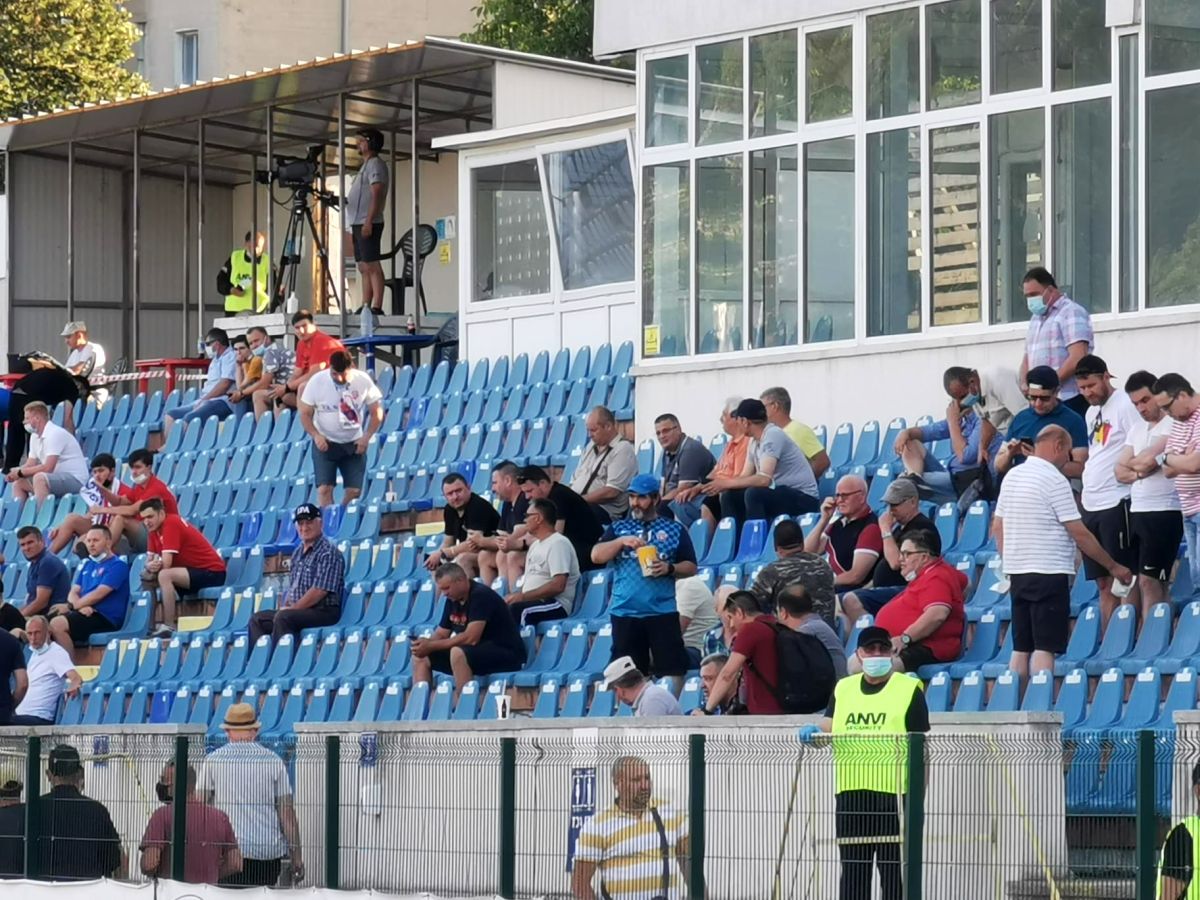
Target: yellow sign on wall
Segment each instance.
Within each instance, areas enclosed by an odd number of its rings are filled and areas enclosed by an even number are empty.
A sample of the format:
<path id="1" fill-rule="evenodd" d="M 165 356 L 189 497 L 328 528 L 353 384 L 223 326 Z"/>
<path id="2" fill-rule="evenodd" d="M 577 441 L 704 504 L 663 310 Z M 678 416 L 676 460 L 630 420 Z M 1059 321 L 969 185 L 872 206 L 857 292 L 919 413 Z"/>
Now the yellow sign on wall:
<path id="1" fill-rule="evenodd" d="M 444 242 L 439 246 L 438 255 L 440 264 L 447 265 L 451 263 L 451 246 L 449 242 Z"/>
<path id="2" fill-rule="evenodd" d="M 643 356 L 655 356 L 659 354 L 660 350 L 660 326 L 656 324 L 644 326 L 643 345 Z"/>

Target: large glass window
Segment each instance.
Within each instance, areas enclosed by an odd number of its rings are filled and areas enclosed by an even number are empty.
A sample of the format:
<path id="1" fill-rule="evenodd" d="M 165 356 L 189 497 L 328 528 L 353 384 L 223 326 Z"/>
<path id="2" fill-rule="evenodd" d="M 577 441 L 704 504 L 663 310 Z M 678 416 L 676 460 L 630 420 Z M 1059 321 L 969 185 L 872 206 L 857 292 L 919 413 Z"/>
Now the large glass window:
<path id="1" fill-rule="evenodd" d="M 1120 230 L 1119 270 L 1120 276 L 1119 307 L 1122 312 L 1138 310 L 1140 284 L 1139 269 L 1139 163 L 1140 145 L 1139 130 L 1141 98 L 1139 90 L 1139 42 L 1138 35 L 1122 35 L 1119 44 L 1120 79 L 1119 84 L 1119 150 Z"/>
<path id="2" fill-rule="evenodd" d="M 1146 93 L 1147 165 L 1148 184 L 1146 204 L 1148 237 L 1148 306 L 1159 307 L 1200 302 L 1200 169 L 1195 165 L 1196 149 L 1200 144 L 1200 85 L 1189 85 Z"/>
<path id="3" fill-rule="evenodd" d="M 934 326 L 981 322 L 982 279 L 980 269 L 980 194 L 981 188 L 980 125 L 972 124 L 930 131 L 931 157 L 932 299 L 932 322 Z"/>
<path id="4" fill-rule="evenodd" d="M 1031 267 L 1043 264 L 1044 194 L 1044 111 L 1040 108 L 992 116 L 990 120 L 990 148 L 989 169 L 992 234 L 993 322 L 1023 321 L 1029 318 L 1022 287 L 1024 274 Z"/>
<path id="5" fill-rule="evenodd" d="M 646 65 L 646 116 L 645 145 L 651 147 L 685 143 L 688 139 L 688 59 L 685 55 L 649 60 Z"/>
<path id="6" fill-rule="evenodd" d="M 903 129 L 867 135 L 867 267 L 867 336 L 904 334 L 919 331 L 921 326 L 921 152 L 919 129 Z"/>
<path id="7" fill-rule="evenodd" d="M 705 145 L 743 139 L 743 42 L 739 39 L 696 47 L 696 59 L 698 74 L 698 100 L 696 145 Z"/>
<path id="8" fill-rule="evenodd" d="M 807 85 L 806 96 L 807 122 L 819 122 L 843 118 L 851 115 L 853 104 L 853 30 L 849 26 L 806 34 L 806 57 Z"/>
<path id="9" fill-rule="evenodd" d="M 919 9 L 911 8 L 873 16 L 867 18 L 868 118 L 877 119 L 917 112 L 920 108 L 920 38 Z"/>
<path id="10" fill-rule="evenodd" d="M 687 326 L 690 288 L 690 191 L 688 162 L 680 162 L 647 167 L 643 174 L 642 281 L 642 308 L 644 332 L 643 351 L 645 356 L 667 356 L 686 355 L 689 351 Z"/>
<path id="11" fill-rule="evenodd" d="M 797 35 L 795 31 L 785 31 L 750 38 L 751 137 L 795 132 L 798 126 L 797 111 L 798 96 L 797 81 Z"/>
<path id="12" fill-rule="evenodd" d="M 991 20 L 992 93 L 1001 93 L 1040 87 L 1042 83 L 1042 0 L 994 0 L 990 4 Z"/>
<path id="13" fill-rule="evenodd" d="M 475 300 L 543 294 L 550 291 L 550 250 L 538 167 L 535 159 L 473 169 L 473 243 Z"/>
<path id="14" fill-rule="evenodd" d="M 981 34 L 980 5 L 978 0 L 951 0 L 927 7 L 928 106 L 931 110 L 978 102 L 981 96 Z"/>
<path id="15" fill-rule="evenodd" d="M 1193 0 L 1146 0 L 1145 12 L 1147 51 L 1147 74 L 1154 75 L 1200 69 L 1200 4 Z"/>
<path id="16" fill-rule="evenodd" d="M 1106 0 L 1052 0 L 1053 57 L 1052 76 L 1055 91 L 1110 82 L 1111 77 L 1111 47 L 1109 30 L 1106 25 Z"/>
<path id="17" fill-rule="evenodd" d="M 1111 210 L 1112 150 L 1110 100 L 1102 99 L 1058 106 L 1053 108 L 1054 166 L 1053 188 L 1054 210 L 1054 273 L 1060 287 L 1075 300 L 1093 313 L 1112 311 L 1111 272 L 1112 215 Z"/>
<path id="18" fill-rule="evenodd" d="M 696 274 L 698 317 L 697 341 L 699 354 L 742 349 L 743 267 L 743 186 L 742 156 L 737 154 L 698 160 L 696 192 Z"/>
<path id="19" fill-rule="evenodd" d="M 805 341 L 813 343 L 851 339 L 855 336 L 855 272 L 857 239 L 855 225 L 855 139 L 839 138 L 805 145 Z"/>
<path id="20" fill-rule="evenodd" d="M 766 347 L 797 343 L 799 287 L 798 259 L 799 245 L 798 217 L 799 189 L 798 156 L 795 146 L 751 153 L 751 206 L 750 210 L 751 264 L 750 347 Z"/>
<path id="21" fill-rule="evenodd" d="M 634 280 L 633 242 L 635 201 L 627 145 L 624 140 L 548 154 L 544 161 L 552 216 L 564 289 L 569 290 Z"/>

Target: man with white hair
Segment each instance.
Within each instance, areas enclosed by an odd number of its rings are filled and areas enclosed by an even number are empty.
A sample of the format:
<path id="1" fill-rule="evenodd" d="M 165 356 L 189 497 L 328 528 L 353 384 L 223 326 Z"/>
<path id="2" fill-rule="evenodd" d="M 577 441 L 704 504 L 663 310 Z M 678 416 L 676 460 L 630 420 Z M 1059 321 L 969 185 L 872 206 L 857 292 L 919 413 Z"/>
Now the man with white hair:
<path id="1" fill-rule="evenodd" d="M 50 638 L 48 620 L 43 615 L 34 615 L 27 621 L 25 632 L 31 653 L 27 668 L 28 687 L 12 719 L 12 724 L 18 726 L 39 726 L 54 725 L 61 696 L 73 697 L 81 687 L 82 681 L 65 649 Z"/>
<path id="2" fill-rule="evenodd" d="M 877 518 L 867 502 L 867 484 L 860 476 L 847 475 L 838 480 L 833 497 L 827 497 L 821 506 L 821 516 L 816 526 L 806 537 L 804 550 L 810 553 L 826 553 L 834 574 L 835 589 L 841 591 L 862 587 L 868 582 L 883 550 L 881 533 Z"/>
<path id="3" fill-rule="evenodd" d="M 675 502 L 687 503 L 702 497 L 701 515 L 712 527 L 721 517 L 720 495 L 703 493 L 704 484 L 716 479 L 736 476 L 742 472 L 750 442 L 746 432 L 745 422 L 732 416 L 741 401 L 741 397 L 730 397 L 725 402 L 720 417 L 722 428 L 728 439 L 717 463 L 704 479 L 703 483 L 681 488 L 675 493 Z"/>

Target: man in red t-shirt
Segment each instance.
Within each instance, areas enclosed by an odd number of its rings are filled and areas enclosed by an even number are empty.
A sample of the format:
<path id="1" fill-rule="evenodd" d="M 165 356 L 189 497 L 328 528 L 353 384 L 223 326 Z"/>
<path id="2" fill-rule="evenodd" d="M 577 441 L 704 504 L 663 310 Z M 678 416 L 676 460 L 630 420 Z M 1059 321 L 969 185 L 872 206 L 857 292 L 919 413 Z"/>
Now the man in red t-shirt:
<path id="1" fill-rule="evenodd" d="M 746 676 L 742 681 L 744 688 L 744 701 L 747 712 L 752 715 L 776 715 L 784 713 L 776 695 L 778 680 L 778 663 L 773 615 L 761 614 L 757 599 L 750 591 L 734 591 L 725 601 L 721 616 L 726 631 L 732 638 L 731 652 L 728 661 L 721 670 L 698 713 L 707 715 L 720 708 L 737 694 L 738 678 L 745 666 Z"/>
<path id="2" fill-rule="evenodd" d="M 241 872 L 244 862 L 231 824 L 225 813 L 195 795 L 196 773 L 190 764 L 187 769 L 185 844 L 187 849 L 182 877 L 172 874 L 173 795 L 175 787 L 174 763 L 167 763 L 156 786 L 158 798 L 163 804 L 151 815 L 140 845 L 141 855 L 140 866 L 143 874 L 196 884 L 216 884 L 223 877 Z"/>
<path id="3" fill-rule="evenodd" d="M 166 484 L 153 474 L 153 453 L 146 448 L 133 451 L 127 458 L 132 485 L 116 494 L 101 487 L 100 493 L 104 496 L 106 505 L 89 507 L 88 515 L 107 517 L 115 553 L 122 535 L 126 537 L 131 553 L 143 553 L 147 548 L 147 532 L 138 516 L 141 502 L 152 498 L 161 500 L 168 514 L 179 515 L 176 499 Z"/>
<path id="4" fill-rule="evenodd" d="M 297 408 L 297 398 L 302 392 L 309 379 L 318 372 L 329 367 L 330 356 L 336 351 L 346 349 L 340 340 L 316 328 L 312 312 L 303 308 L 292 316 L 293 333 L 297 339 L 295 362 L 291 377 L 287 383 L 287 391 L 281 399 L 287 405 L 293 408 Z"/>
<path id="5" fill-rule="evenodd" d="M 167 513 L 161 500 L 153 498 L 142 502 L 139 515 L 149 534 L 149 551 L 158 555 L 147 560 L 144 571 L 156 576 L 162 599 L 163 621 L 153 633 L 154 637 L 171 637 L 176 624 L 177 589 L 196 591 L 224 585 L 226 577 L 226 563 L 200 531 L 183 520 L 180 516 Z"/>

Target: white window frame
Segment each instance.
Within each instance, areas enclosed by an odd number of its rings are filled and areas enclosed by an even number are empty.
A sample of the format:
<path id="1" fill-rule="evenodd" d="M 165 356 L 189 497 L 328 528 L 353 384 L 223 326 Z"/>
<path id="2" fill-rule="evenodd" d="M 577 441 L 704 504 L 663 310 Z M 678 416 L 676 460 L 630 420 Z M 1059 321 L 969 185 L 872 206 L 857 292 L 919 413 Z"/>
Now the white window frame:
<path id="1" fill-rule="evenodd" d="M 182 86 L 197 83 L 200 75 L 199 44 L 199 30 L 194 28 L 176 29 L 175 52 L 175 71 L 177 84 Z M 191 77 L 184 71 L 185 57 L 184 51 L 185 43 L 190 39 L 194 42 L 194 64 L 195 70 Z"/>

